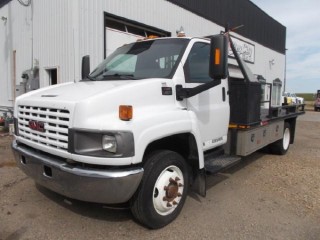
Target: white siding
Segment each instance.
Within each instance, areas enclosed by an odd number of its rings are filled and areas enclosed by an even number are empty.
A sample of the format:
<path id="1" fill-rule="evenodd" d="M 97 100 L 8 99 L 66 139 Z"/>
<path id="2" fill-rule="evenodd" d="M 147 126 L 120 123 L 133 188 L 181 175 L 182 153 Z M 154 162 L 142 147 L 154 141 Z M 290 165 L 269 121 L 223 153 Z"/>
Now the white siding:
<path id="1" fill-rule="evenodd" d="M 104 24 L 103 19 L 103 13 L 106 12 L 135 21 L 154 27 L 170 32 L 171 32 L 174 37 L 177 31 L 182 25 L 189 36 L 202 36 L 220 32 L 224 28 L 222 28 L 203 18 L 189 12 L 177 6 L 166 1 L 156 0 L 140 0 L 137 2 L 129 0 L 110 0 L 106 1 L 102 0 L 80 0 L 80 14 L 82 17 L 80 20 L 80 26 L 79 26 L 81 34 L 80 39 L 80 56 L 87 54 L 89 51 L 92 58 L 92 66 L 96 66 L 103 59 L 104 53 L 104 47 L 103 28 Z M 94 37 L 90 37 L 86 36 L 86 32 L 90 32 Z"/>
<path id="2" fill-rule="evenodd" d="M 8 20 L 6 24 L 0 20 L 0 46 L 1 52 L 0 61 L 1 87 L 0 92 L 0 105 L 12 105 L 12 67 L 12 51 L 17 50 L 17 81 L 20 78 L 22 71 L 31 68 L 32 62 L 38 62 L 40 69 L 40 87 L 49 85 L 46 68 L 58 68 L 58 82 L 78 81 L 80 77 L 81 56 L 90 55 L 92 68 L 102 61 L 104 56 L 104 36 L 106 29 L 104 29 L 104 12 L 106 12 L 170 32 L 175 36 L 177 30 L 182 26 L 188 36 L 205 36 L 219 33 L 224 28 L 164 0 L 141 0 L 137 1 L 125 0 L 33 0 L 34 7 L 33 20 L 33 33 L 32 29 L 32 15 L 31 7 L 23 7 L 16 1 L 12 1 L 7 5 L 0 9 L 1 16 L 8 15 Z M 269 83 L 276 78 L 283 80 L 285 59 L 284 55 L 273 51 L 239 35 L 233 34 L 241 39 L 255 45 L 255 64 L 248 64 L 253 73 L 263 75 Z M 33 35 L 33 57 L 31 52 Z M 273 59 L 274 65 L 269 64 Z"/>
<path id="3" fill-rule="evenodd" d="M 21 73 L 25 70 L 30 69 L 32 65 L 32 37 L 31 32 L 32 28 L 31 13 L 31 8 L 24 7 L 16 1 L 12 1 L 0 9 L 0 17 L 6 17 L 7 21 L 0 20 L 0 106 L 7 106 L 12 107 L 15 94 L 13 60 L 13 51 L 16 51 L 16 84 L 19 84 L 21 80 Z"/>
<path id="4" fill-rule="evenodd" d="M 45 69 L 54 68 L 58 68 L 58 83 L 70 81 L 75 81 L 74 75 L 75 69 L 74 61 L 75 63 L 75 43 L 74 45 L 75 33 L 73 16 L 72 12 L 77 10 L 73 8 L 73 1 L 57 0 L 34 0 L 34 58 L 39 63 L 40 71 L 40 85 L 41 87 L 49 85 L 49 80 Z"/>

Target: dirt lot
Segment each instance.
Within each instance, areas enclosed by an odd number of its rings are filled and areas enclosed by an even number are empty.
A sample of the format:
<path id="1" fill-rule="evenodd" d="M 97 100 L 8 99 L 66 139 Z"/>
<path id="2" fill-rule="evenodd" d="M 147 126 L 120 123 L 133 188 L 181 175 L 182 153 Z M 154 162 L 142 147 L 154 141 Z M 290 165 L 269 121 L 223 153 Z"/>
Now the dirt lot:
<path id="1" fill-rule="evenodd" d="M 301 239 L 320 240 L 320 113 L 308 112 L 298 120 L 296 140 L 295 144 L 291 146 L 287 155 L 283 156 L 268 155 L 263 153 L 255 153 L 233 168 L 220 174 L 208 177 L 208 190 L 206 199 L 190 193 L 183 210 L 178 219 L 168 226 L 162 229 L 154 231 L 146 229 L 133 221 L 129 210 L 115 210 L 107 209 L 103 205 L 67 200 L 62 196 L 38 187 L 15 166 L 9 145 L 11 140 L 10 136 L 0 137 L 0 240 L 31 239 Z"/>

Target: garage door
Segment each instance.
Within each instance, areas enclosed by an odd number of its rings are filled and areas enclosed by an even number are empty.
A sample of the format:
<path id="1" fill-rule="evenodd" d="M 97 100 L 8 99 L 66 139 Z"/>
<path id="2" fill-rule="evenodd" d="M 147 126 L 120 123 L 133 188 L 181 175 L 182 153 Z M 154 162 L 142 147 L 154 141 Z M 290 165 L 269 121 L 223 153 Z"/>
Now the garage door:
<path id="1" fill-rule="evenodd" d="M 115 29 L 110 28 L 106 28 L 106 56 L 108 56 L 116 49 L 121 46 L 128 43 L 134 42 L 138 39 L 144 38 L 141 36 L 125 32 L 120 31 Z"/>
<path id="2" fill-rule="evenodd" d="M 156 36 L 162 37 L 171 36 L 170 32 L 160 29 L 141 23 L 128 19 L 121 17 L 109 13 L 105 13 L 105 57 L 111 54 L 114 50 L 123 45 L 129 43 L 134 42 L 138 39 L 140 39 L 151 36 L 151 35 Z"/>

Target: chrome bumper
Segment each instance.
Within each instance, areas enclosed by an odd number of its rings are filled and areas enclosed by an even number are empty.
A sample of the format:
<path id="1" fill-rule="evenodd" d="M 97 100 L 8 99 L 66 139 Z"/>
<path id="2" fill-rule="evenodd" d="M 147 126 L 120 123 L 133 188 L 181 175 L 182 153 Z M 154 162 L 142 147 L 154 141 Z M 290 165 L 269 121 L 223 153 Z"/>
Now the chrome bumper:
<path id="1" fill-rule="evenodd" d="M 35 180 L 39 184 L 53 191 L 65 196 L 75 199 L 91 202 L 111 204 L 118 203 L 123 203 L 129 200 L 138 188 L 143 174 L 143 168 L 139 167 L 116 170 L 103 170 L 91 169 L 77 166 L 73 166 L 60 159 L 35 151 L 34 150 L 23 146 L 19 146 L 15 140 L 12 145 L 18 166 L 29 176 Z"/>

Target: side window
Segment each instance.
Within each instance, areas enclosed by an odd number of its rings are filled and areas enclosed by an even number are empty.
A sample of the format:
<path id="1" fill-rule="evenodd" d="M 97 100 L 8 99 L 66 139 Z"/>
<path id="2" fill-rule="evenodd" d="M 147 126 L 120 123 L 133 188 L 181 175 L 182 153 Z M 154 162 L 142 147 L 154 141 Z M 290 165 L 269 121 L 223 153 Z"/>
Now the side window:
<path id="1" fill-rule="evenodd" d="M 212 80 L 209 75 L 209 61 L 210 49 L 210 45 L 206 43 L 201 43 L 199 42 L 194 44 L 190 52 L 186 62 L 184 66 L 184 70 L 186 78 L 186 82 L 191 83 L 204 83 L 208 82 Z"/>

